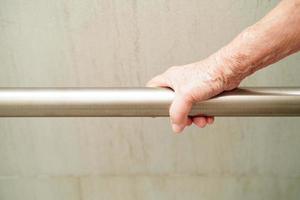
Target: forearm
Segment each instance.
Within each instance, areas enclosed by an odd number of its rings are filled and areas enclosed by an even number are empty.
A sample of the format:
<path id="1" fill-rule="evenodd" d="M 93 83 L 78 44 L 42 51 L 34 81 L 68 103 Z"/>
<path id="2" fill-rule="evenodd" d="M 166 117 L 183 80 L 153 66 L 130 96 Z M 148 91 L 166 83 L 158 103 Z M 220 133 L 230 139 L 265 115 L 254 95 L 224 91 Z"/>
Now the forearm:
<path id="1" fill-rule="evenodd" d="M 232 80 L 240 81 L 254 72 L 275 62 L 287 56 L 300 50 L 300 0 L 284 0 L 265 17 L 255 24 L 247 28 L 230 43 L 210 57 L 214 59 L 219 63 L 220 69 L 216 69 L 222 71 L 222 76 L 229 82 Z"/>

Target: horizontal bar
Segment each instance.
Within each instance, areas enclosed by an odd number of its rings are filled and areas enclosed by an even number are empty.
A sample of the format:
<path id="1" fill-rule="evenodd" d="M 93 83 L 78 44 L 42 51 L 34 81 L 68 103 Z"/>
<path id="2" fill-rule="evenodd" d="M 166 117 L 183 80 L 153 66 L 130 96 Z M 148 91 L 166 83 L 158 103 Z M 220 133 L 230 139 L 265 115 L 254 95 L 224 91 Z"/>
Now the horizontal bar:
<path id="1" fill-rule="evenodd" d="M 88 116 L 111 117 L 121 117 L 125 116 L 136 117 L 164 117 L 169 115 L 169 107 L 175 95 L 172 90 L 163 88 L 0 88 L 0 117 L 71 117 Z M 225 92 L 215 97 L 208 100 L 196 103 L 190 112 L 190 116 L 289 116 L 300 116 L 300 88 L 240 88 L 227 92 Z"/>

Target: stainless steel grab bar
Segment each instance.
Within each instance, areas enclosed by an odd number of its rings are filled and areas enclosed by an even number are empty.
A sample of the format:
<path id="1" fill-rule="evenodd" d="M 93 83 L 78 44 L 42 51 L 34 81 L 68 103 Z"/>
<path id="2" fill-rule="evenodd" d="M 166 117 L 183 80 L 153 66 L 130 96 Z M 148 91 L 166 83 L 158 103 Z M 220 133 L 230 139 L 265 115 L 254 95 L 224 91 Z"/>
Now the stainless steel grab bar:
<path id="1" fill-rule="evenodd" d="M 168 109 L 174 97 L 174 92 L 168 89 L 158 88 L 0 88 L 0 117 L 69 117 L 90 116 L 113 117 L 129 116 L 132 117 L 161 117 L 168 116 Z M 209 116 L 300 116 L 300 88 L 239 88 L 228 92 L 225 92 L 211 99 L 197 103 L 193 107 L 190 116 L 202 115 Z"/>

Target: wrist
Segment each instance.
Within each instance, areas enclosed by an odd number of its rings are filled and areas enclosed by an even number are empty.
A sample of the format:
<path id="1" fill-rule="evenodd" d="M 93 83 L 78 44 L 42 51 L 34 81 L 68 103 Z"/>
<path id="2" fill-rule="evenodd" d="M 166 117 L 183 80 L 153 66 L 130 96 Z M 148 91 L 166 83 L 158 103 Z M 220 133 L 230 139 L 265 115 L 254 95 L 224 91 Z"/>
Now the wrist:
<path id="1" fill-rule="evenodd" d="M 230 90 L 236 88 L 240 83 L 246 76 L 246 72 L 242 71 L 243 67 L 240 62 L 238 62 L 232 57 L 227 54 L 224 50 L 225 49 L 221 49 L 221 50 L 215 53 L 208 58 L 208 62 L 210 63 L 210 70 L 211 76 L 218 80 L 222 86 L 223 91 L 224 90 Z"/>
<path id="2" fill-rule="evenodd" d="M 260 65 L 260 61 L 257 57 L 258 52 L 256 52 L 255 45 L 253 45 L 253 41 L 257 36 L 255 29 L 249 27 L 240 34 L 230 43 L 209 57 L 210 60 L 214 60 L 215 64 L 213 65 L 214 71 L 222 77 L 224 85 L 225 90 L 233 89 L 239 85 L 241 81 L 259 69 Z"/>

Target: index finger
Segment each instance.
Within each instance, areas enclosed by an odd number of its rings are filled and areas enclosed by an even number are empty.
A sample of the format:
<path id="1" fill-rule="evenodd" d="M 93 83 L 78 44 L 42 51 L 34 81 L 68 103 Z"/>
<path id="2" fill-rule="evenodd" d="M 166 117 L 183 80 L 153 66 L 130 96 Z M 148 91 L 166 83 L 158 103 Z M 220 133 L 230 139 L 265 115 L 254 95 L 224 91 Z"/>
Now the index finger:
<path id="1" fill-rule="evenodd" d="M 169 81 L 162 75 L 158 75 L 156 76 L 149 81 L 146 85 L 148 87 L 170 87 Z"/>

